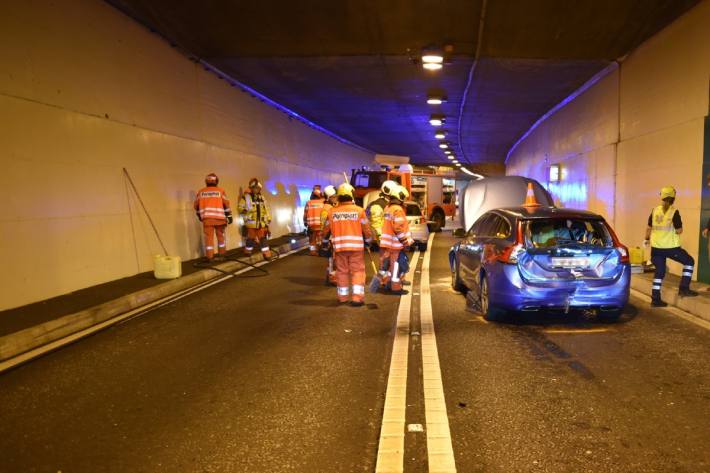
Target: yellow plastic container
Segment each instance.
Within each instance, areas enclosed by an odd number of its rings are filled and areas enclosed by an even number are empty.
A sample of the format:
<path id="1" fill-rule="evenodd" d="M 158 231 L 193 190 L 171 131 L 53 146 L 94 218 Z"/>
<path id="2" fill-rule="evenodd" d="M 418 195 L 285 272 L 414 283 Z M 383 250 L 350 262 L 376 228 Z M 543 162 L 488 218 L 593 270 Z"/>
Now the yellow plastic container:
<path id="1" fill-rule="evenodd" d="M 629 255 L 630 263 L 639 265 L 643 264 L 644 260 L 644 249 L 637 247 L 629 248 Z"/>
<path id="2" fill-rule="evenodd" d="M 154 275 L 156 279 L 174 279 L 180 277 L 182 274 L 181 258 L 178 256 L 170 256 L 154 255 Z"/>

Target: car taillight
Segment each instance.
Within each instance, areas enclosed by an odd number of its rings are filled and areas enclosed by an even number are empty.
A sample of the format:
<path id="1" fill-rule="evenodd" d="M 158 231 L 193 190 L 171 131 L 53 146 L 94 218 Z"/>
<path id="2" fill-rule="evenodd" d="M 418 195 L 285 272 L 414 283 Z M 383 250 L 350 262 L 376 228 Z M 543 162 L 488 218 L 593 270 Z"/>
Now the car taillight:
<path id="1" fill-rule="evenodd" d="M 628 250 L 624 245 L 619 244 L 616 248 L 618 251 L 620 255 L 620 262 L 623 263 L 630 263 L 629 251 Z"/>
<path id="2" fill-rule="evenodd" d="M 516 243 L 505 248 L 500 255 L 498 259 L 503 263 L 512 264 L 517 264 L 518 258 L 525 250 L 523 245 L 519 243 Z"/>

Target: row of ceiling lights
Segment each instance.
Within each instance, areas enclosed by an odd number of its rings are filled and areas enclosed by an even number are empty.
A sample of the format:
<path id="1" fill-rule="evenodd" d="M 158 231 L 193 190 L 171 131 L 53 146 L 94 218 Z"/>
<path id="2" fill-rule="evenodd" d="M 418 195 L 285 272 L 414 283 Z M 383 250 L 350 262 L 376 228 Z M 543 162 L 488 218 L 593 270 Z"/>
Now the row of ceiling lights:
<path id="1" fill-rule="evenodd" d="M 444 64 L 444 54 L 442 50 L 436 47 L 429 46 L 423 49 L 422 52 L 421 62 L 424 69 L 431 71 L 436 71 L 442 69 Z M 462 167 L 462 165 L 457 159 L 449 143 L 445 141 L 447 133 L 444 129 L 438 129 L 435 133 L 435 137 L 439 142 L 439 147 L 454 165 L 467 174 L 473 174 L 467 169 Z M 435 91 L 430 91 L 427 95 L 427 104 L 435 106 L 440 105 L 447 101 L 445 94 Z M 433 113 L 430 117 L 429 122 L 432 126 L 438 128 L 443 126 L 446 121 L 446 116 L 441 113 Z M 452 50 L 452 46 L 445 46 L 444 50 L 448 52 Z"/>

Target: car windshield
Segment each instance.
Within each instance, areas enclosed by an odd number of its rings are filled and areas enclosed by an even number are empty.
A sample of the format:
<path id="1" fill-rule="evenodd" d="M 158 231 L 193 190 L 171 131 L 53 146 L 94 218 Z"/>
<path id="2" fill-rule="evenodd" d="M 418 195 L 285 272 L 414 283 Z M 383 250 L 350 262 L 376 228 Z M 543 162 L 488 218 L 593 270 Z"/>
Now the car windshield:
<path id="1" fill-rule="evenodd" d="M 524 229 L 526 247 L 545 248 L 567 246 L 580 246 L 613 247 L 613 240 L 609 231 L 604 222 L 600 220 L 585 218 L 552 218 L 548 219 L 538 219 L 525 222 Z"/>

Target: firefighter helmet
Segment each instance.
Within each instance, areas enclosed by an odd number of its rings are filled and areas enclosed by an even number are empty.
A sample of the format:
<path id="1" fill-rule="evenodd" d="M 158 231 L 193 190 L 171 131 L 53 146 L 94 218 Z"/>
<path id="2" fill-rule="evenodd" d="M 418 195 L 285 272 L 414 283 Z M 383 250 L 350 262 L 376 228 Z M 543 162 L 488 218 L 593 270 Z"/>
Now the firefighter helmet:
<path id="1" fill-rule="evenodd" d="M 344 183 L 340 185 L 339 185 L 337 189 L 337 195 L 340 196 L 348 196 L 352 199 L 354 200 L 354 187 L 348 183 Z"/>
<path id="2" fill-rule="evenodd" d="M 399 184 L 395 181 L 391 180 L 387 180 L 382 184 L 381 188 L 381 192 L 386 196 L 390 196 L 392 192 L 396 189 Z"/>
<path id="3" fill-rule="evenodd" d="M 219 179 L 217 175 L 214 173 L 209 173 L 205 178 L 205 184 L 208 186 L 212 185 L 216 185 L 219 183 Z"/>
<path id="4" fill-rule="evenodd" d="M 251 189 L 258 188 L 259 190 L 263 188 L 263 186 L 259 179 L 257 178 L 252 178 L 249 182 L 248 187 Z"/>
<path id="5" fill-rule="evenodd" d="M 676 196 L 676 190 L 671 186 L 666 186 L 661 189 L 660 194 L 662 200 L 664 200 L 667 198 L 675 198 Z"/>
<path id="6" fill-rule="evenodd" d="M 324 190 L 324 194 L 326 198 L 329 198 L 337 194 L 335 193 L 337 192 L 334 186 L 330 185 L 327 185 Z"/>
<path id="7" fill-rule="evenodd" d="M 399 200 L 403 202 L 404 201 L 409 197 L 409 193 L 405 187 L 400 185 L 396 185 L 398 186 L 392 190 L 390 194 L 391 198 Z"/>

